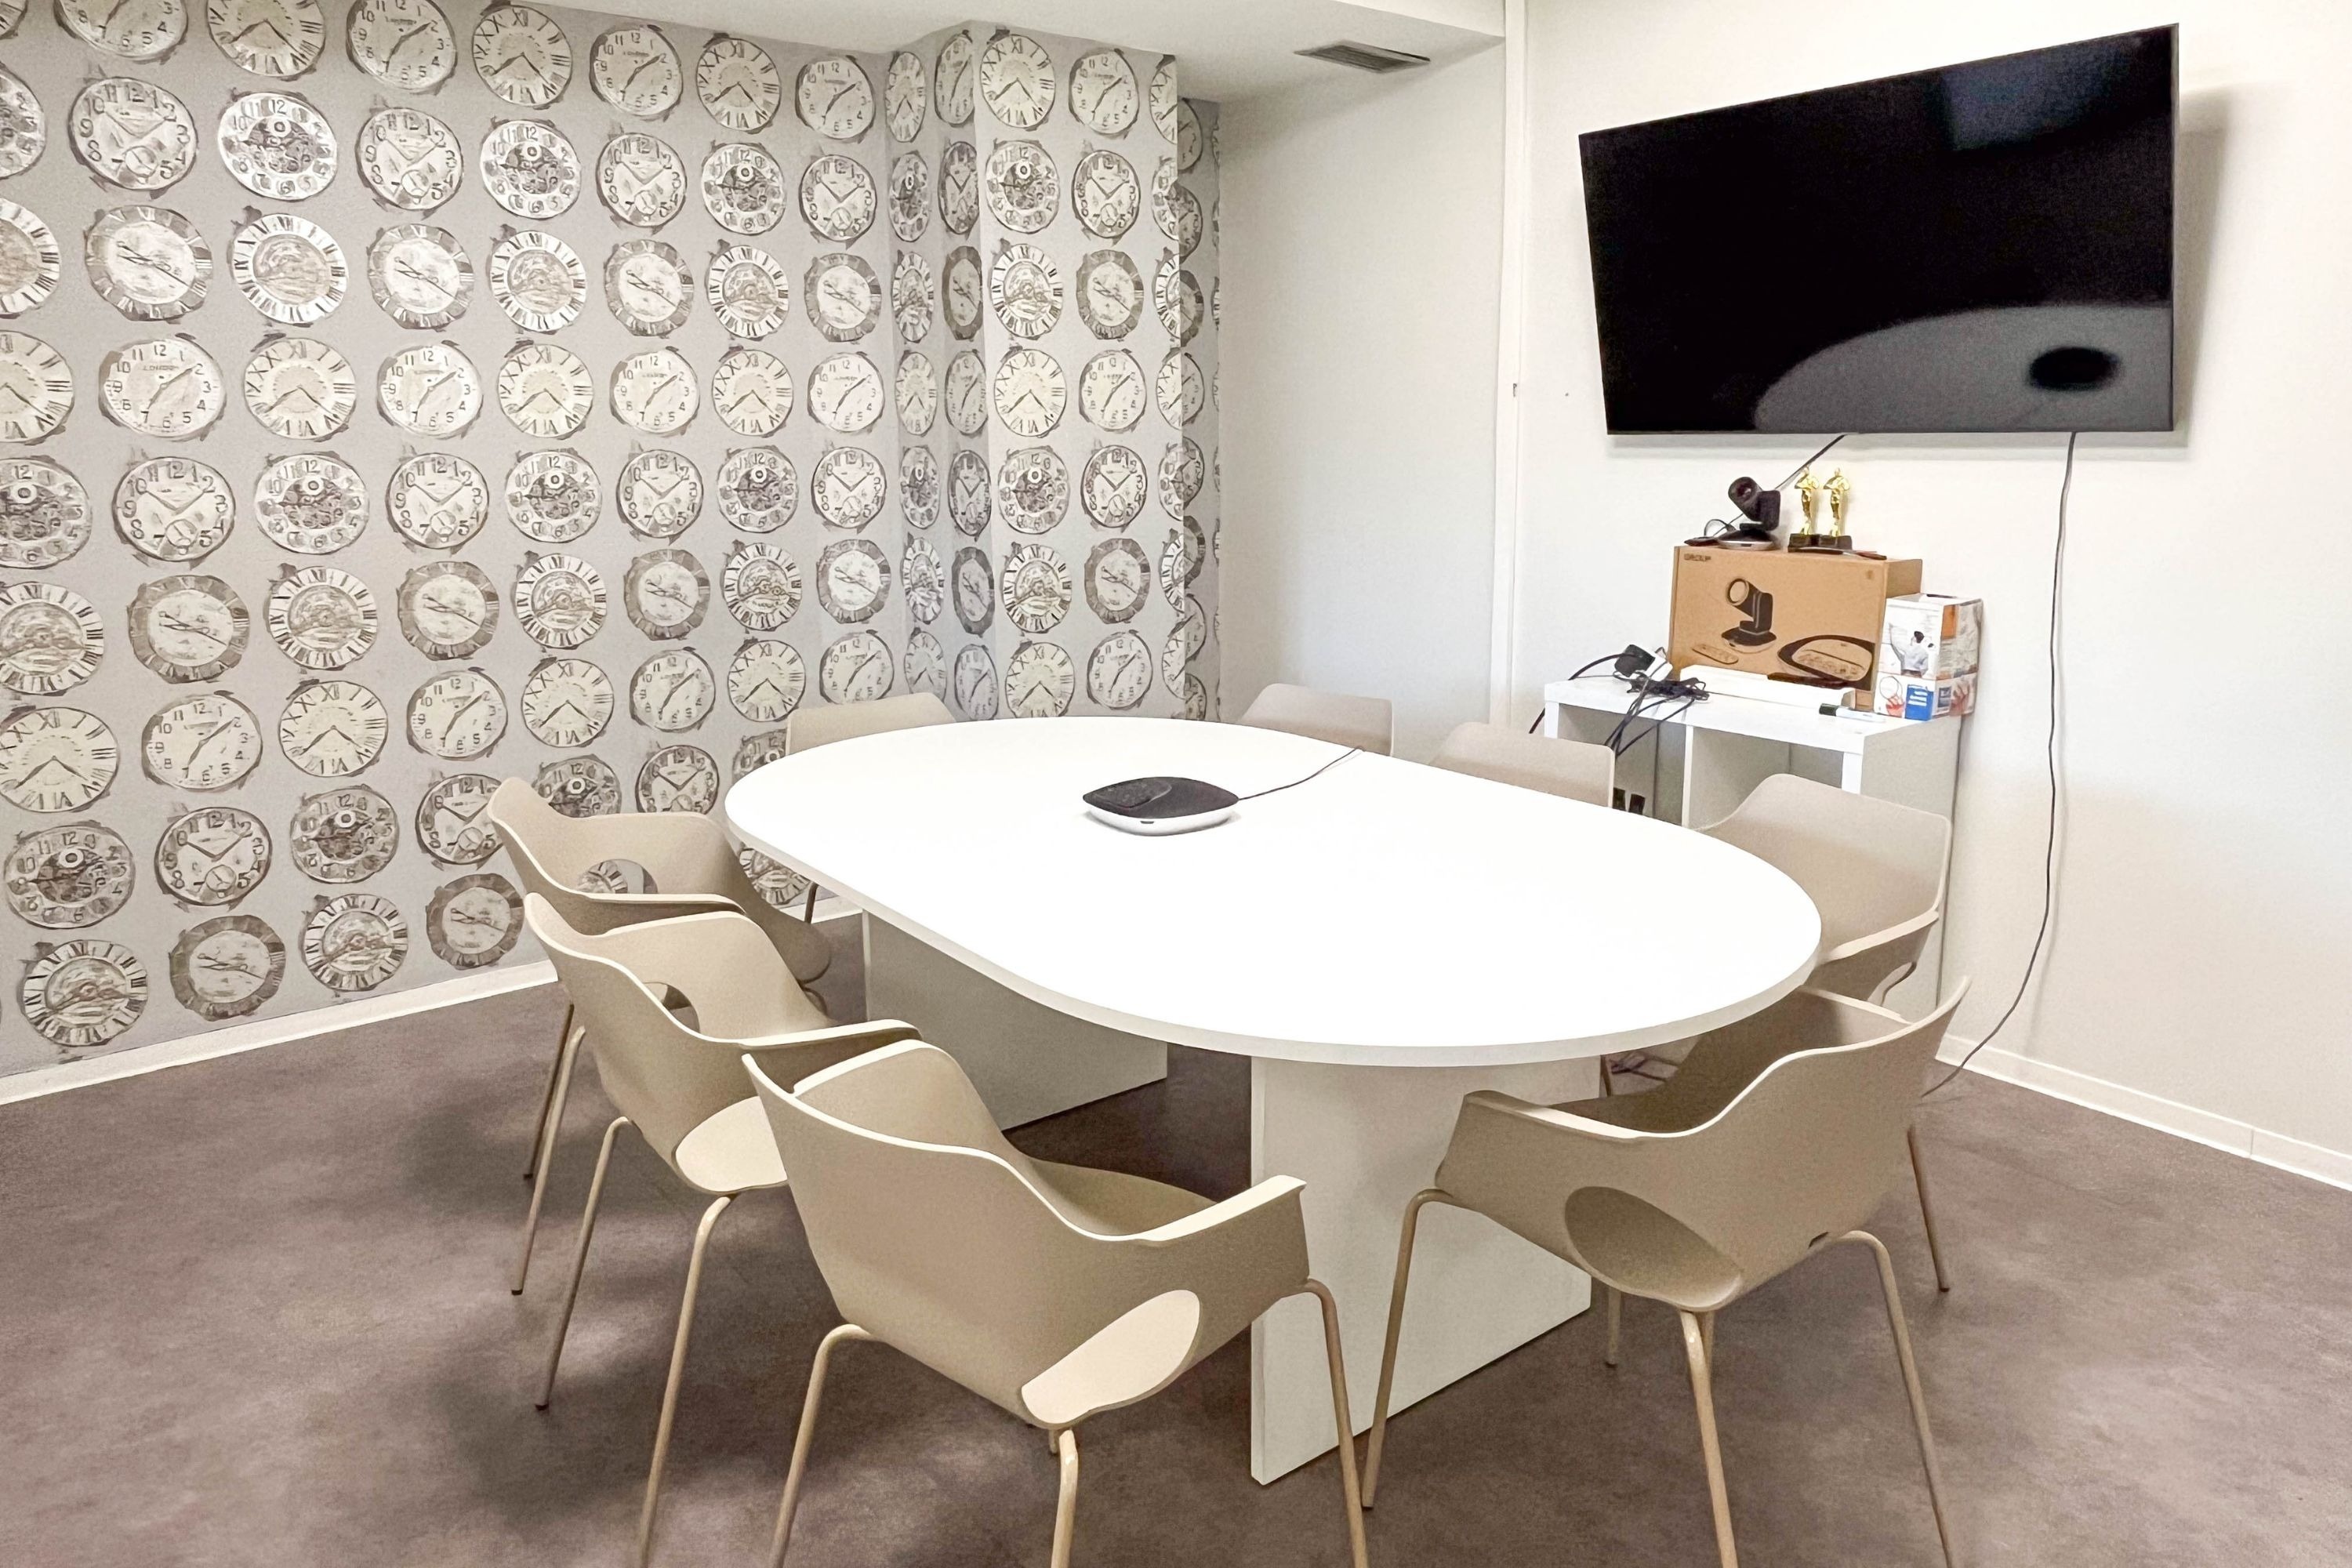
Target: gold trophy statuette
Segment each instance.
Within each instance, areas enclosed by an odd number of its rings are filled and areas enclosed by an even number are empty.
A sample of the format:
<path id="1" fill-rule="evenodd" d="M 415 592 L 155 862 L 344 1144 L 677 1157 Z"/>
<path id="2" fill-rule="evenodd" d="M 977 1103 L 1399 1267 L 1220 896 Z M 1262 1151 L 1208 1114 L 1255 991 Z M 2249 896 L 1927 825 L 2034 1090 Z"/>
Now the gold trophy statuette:
<path id="1" fill-rule="evenodd" d="M 1793 486 L 1800 497 L 1804 521 L 1802 535 L 1809 538 L 1816 532 L 1822 483 L 1809 467 Z"/>
<path id="2" fill-rule="evenodd" d="M 1846 520 L 1851 505 L 1851 484 L 1841 469 L 1834 472 L 1826 487 L 1832 516 L 1834 535 L 1841 542 L 1850 538 Z"/>

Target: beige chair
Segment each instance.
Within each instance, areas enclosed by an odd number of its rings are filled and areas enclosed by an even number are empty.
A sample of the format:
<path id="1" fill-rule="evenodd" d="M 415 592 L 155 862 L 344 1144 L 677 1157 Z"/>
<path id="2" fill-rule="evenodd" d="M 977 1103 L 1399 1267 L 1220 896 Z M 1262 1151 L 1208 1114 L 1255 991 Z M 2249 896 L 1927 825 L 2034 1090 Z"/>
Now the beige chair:
<path id="1" fill-rule="evenodd" d="M 711 1199 L 695 1231 L 640 1521 L 636 1561 L 649 1557 L 660 1489 L 709 1240 L 719 1215 L 744 1192 L 784 1185 L 787 1174 L 740 1063 L 764 1061 L 790 1078 L 811 1073 L 915 1034 L 908 1026 L 889 1021 L 835 1026 L 805 998 L 760 927 L 735 912 L 700 914 L 588 934 L 569 924 L 549 900 L 533 893 L 526 897 L 526 918 L 573 1001 L 599 1079 L 620 1113 L 604 1131 L 585 1205 L 568 1284 L 549 1350 L 539 1407 L 547 1407 L 585 1267 L 614 1139 L 630 1125 L 682 1181 Z M 664 999 L 665 992 L 680 994 L 694 1016 L 689 1026 Z"/>
<path id="2" fill-rule="evenodd" d="M 1265 686 L 1239 721 L 1244 725 L 1281 731 L 1383 755 L 1392 752 L 1392 705 L 1386 700 L 1322 692 L 1297 686 L 1277 683 Z"/>
<path id="3" fill-rule="evenodd" d="M 803 986 L 823 975 L 831 960 L 831 945 L 811 925 L 772 907 L 758 894 L 717 822 L 694 814 L 624 814 L 572 818 L 557 812 L 525 782 L 509 777 L 494 792 L 488 810 L 523 889 L 546 900 L 572 930 L 592 933 L 690 914 L 729 910 L 751 918 Z M 579 1039 L 575 1007 L 569 1005 L 532 1138 L 532 1155 L 524 1175 L 533 1183 L 511 1288 L 516 1294 L 524 1289 L 556 1136 L 562 1121 Z M 593 869 L 609 861 L 630 862 L 646 872 L 653 890 L 643 893 L 607 892 L 583 887 Z"/>
<path id="4" fill-rule="evenodd" d="M 1912 973 L 1944 907 L 1951 827 L 1946 817 L 1780 773 L 1762 781 L 1731 816 L 1703 831 L 1771 863 L 1800 884 L 1815 904 L 1822 923 L 1822 952 L 1808 983 L 1812 986 L 1882 1004 L 1892 988 Z M 1916 1129 L 1906 1135 L 1923 1223 L 1939 1290 L 1949 1291 L 1952 1283 L 1938 1237 Z"/>
<path id="5" fill-rule="evenodd" d="M 953 716 L 939 698 L 928 692 L 914 693 L 870 701 L 797 709 L 786 724 L 785 752 L 788 756 L 842 741 L 894 731 L 953 723 Z M 803 919 L 813 922 L 819 889 L 814 882 L 808 887 Z"/>
<path id="6" fill-rule="evenodd" d="M 1522 732 L 1504 726 L 1475 721 L 1463 723 L 1450 733 L 1431 763 L 1433 766 L 1606 807 L 1612 804 L 1614 753 L 1606 746 Z"/>
<path id="7" fill-rule="evenodd" d="M 1079 1457 L 1073 1429 L 1092 1415 L 1148 1398 L 1234 1337 L 1281 1299 L 1312 1292 L 1323 1311 L 1349 1538 L 1356 1568 L 1367 1563 L 1335 1303 L 1326 1289 L 1309 1277 L 1298 1181 L 1276 1177 L 1221 1204 L 1140 1177 L 1030 1160 L 1005 1141 L 957 1063 L 934 1047 L 913 1042 L 887 1047 L 782 1089 L 766 1063 L 746 1058 L 787 1168 L 811 1251 L 846 1321 L 825 1336 L 815 1355 L 769 1562 L 781 1565 L 789 1544 L 831 1352 L 845 1339 L 882 1341 L 1044 1431 L 1061 1468 L 1051 1563 L 1068 1568 L 1075 1520 Z"/>
<path id="8" fill-rule="evenodd" d="M 1715 1315 L 1813 1253 L 1842 1241 L 1866 1246 L 1874 1255 L 1948 1568 L 1955 1562 L 1931 1433 L 1891 1260 L 1883 1244 L 1861 1227 L 1886 1195 L 1925 1071 L 1967 986 L 1926 1020 L 1911 1024 L 1885 1009 L 1822 991 L 1802 990 L 1760 1014 L 1707 1035 L 1679 1073 L 1655 1091 L 1547 1108 L 1485 1090 L 1465 1098 L 1435 1185 L 1414 1197 L 1405 1214 L 1364 1483 L 1368 1507 L 1375 1494 L 1419 1213 L 1430 1202 L 1475 1211 L 1591 1274 L 1604 1288 L 1673 1304 L 1681 1320 L 1723 1568 L 1738 1563 L 1713 1406 L 1711 1379 Z M 1607 1359 L 1614 1364 L 1617 1319 L 1612 1297 Z"/>

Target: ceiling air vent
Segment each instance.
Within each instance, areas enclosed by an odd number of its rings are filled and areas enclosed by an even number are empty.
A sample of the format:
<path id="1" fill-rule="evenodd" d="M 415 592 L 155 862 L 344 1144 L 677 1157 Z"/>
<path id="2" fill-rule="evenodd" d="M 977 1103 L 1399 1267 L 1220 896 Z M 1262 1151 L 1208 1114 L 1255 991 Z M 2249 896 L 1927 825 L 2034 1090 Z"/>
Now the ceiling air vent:
<path id="1" fill-rule="evenodd" d="M 1301 56 L 1370 72 L 1385 73 L 1424 66 L 1430 63 L 1428 57 L 1345 40 L 1297 52 Z"/>

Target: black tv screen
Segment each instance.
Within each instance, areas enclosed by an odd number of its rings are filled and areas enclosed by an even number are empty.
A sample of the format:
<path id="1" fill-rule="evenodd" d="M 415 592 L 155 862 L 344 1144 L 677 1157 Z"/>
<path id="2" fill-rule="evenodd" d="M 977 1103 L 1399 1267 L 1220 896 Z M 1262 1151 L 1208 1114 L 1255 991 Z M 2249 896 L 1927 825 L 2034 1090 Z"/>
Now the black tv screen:
<path id="1" fill-rule="evenodd" d="M 1608 426 L 1612 432 L 1944 432 L 2171 429 L 2177 28 L 2163 27 L 1586 134 L 1580 139 Z"/>

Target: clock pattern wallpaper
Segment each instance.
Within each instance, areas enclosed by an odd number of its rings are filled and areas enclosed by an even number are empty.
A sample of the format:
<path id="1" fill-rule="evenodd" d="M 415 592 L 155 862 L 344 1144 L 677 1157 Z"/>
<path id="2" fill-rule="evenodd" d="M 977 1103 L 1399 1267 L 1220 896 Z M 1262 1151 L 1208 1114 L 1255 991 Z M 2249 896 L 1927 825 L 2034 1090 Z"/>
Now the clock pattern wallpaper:
<path id="1" fill-rule="evenodd" d="M 1215 107 L 1182 99 L 1174 60 L 975 22 L 882 54 L 856 54 L 523 4 L 394 0 L 0 0 L 0 1074 L 443 980 L 534 952 L 484 807 L 500 778 L 522 776 L 563 812 L 715 811 L 730 783 L 775 756 L 796 708 L 929 689 L 969 721 L 1113 712 L 1206 718 L 1215 713 L 1217 169 Z M 751 856 L 762 892 L 789 905 L 805 885 Z"/>

